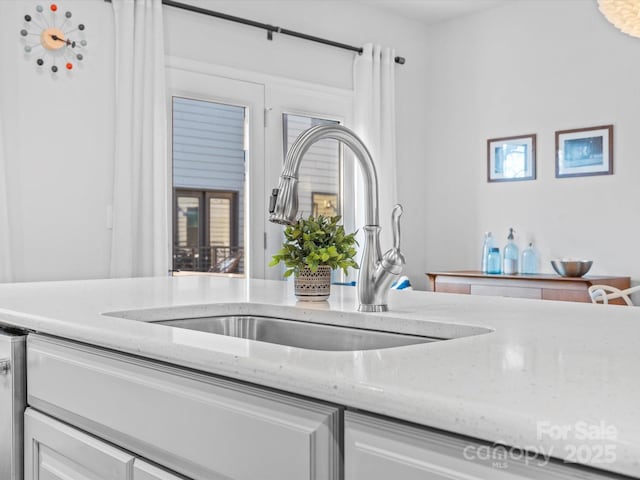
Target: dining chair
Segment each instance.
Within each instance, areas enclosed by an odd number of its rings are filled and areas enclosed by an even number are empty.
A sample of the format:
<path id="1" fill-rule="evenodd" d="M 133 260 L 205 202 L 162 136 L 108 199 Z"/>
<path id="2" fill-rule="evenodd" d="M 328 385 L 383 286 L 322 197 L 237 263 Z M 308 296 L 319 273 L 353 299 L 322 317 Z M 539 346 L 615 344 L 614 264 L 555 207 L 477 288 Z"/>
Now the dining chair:
<path id="1" fill-rule="evenodd" d="M 629 296 L 636 292 L 640 292 L 640 285 L 622 290 L 612 286 L 606 285 L 593 285 L 588 288 L 589 294 L 593 304 L 601 303 L 604 304 L 608 304 L 610 300 L 622 298 L 627 306 L 633 306 L 634 304 Z"/>

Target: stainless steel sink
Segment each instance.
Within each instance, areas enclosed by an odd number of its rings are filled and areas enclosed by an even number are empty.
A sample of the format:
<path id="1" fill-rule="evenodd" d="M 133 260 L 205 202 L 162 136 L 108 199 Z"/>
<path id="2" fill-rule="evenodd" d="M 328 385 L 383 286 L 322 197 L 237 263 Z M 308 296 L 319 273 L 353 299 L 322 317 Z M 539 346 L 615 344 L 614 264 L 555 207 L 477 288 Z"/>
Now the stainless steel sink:
<path id="1" fill-rule="evenodd" d="M 258 341 L 314 350 L 339 351 L 352 351 L 381 349 L 433 342 L 443 339 L 338 326 L 297 321 L 253 315 L 236 315 L 234 316 L 216 316 L 158 321 L 153 323 Z"/>

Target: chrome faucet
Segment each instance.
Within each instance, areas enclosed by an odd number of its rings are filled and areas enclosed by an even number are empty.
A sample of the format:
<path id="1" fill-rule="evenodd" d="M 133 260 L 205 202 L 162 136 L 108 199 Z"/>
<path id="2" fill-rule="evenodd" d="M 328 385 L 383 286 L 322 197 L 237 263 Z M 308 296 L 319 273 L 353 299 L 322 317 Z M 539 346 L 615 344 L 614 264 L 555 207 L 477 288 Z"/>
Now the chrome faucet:
<path id="1" fill-rule="evenodd" d="M 378 209 L 378 183 L 376 171 L 371 155 L 362 141 L 349 129 L 340 125 L 320 125 L 311 128 L 300 134 L 288 152 L 277 189 L 273 189 L 269 204 L 270 222 L 287 225 L 295 223 L 298 209 L 298 197 L 297 186 L 299 169 L 303 156 L 313 144 L 322 139 L 334 139 L 348 146 L 354 153 L 359 162 L 364 179 L 365 199 L 365 220 L 366 224 L 363 228 L 365 237 L 364 249 L 361 261 L 357 286 L 359 304 L 358 311 L 365 312 L 383 312 L 388 310 L 387 301 L 388 292 L 394 279 L 401 273 L 405 260 L 400 250 L 400 217 L 402 213 L 401 205 L 395 205 L 392 214 L 392 219 L 394 246 L 382 256 L 379 238 L 380 232 Z"/>

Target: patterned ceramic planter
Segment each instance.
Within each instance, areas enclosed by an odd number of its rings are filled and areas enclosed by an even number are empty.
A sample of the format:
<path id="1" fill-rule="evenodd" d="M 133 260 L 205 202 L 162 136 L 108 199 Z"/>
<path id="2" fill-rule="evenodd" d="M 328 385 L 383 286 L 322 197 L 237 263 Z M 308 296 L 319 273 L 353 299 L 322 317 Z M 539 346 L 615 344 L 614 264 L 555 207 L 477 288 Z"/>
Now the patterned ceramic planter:
<path id="1" fill-rule="evenodd" d="M 304 267 L 294 281 L 294 290 L 296 298 L 301 301 L 323 301 L 328 299 L 330 295 L 331 277 L 331 268 L 326 265 L 320 265 L 314 274 L 309 267 Z"/>

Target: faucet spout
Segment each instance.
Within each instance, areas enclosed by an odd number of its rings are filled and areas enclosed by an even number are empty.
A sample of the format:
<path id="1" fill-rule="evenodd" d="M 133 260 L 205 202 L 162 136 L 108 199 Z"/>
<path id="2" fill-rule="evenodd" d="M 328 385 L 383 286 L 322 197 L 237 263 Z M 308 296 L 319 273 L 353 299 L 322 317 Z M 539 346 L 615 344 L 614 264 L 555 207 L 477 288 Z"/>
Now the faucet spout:
<path id="1" fill-rule="evenodd" d="M 297 213 L 298 205 L 297 183 L 300 165 L 305 154 L 313 144 L 322 139 L 335 139 L 347 146 L 353 151 L 359 163 L 364 178 L 365 202 L 365 224 L 370 225 L 378 225 L 379 221 L 378 210 L 378 182 L 376 170 L 370 153 L 360 138 L 348 128 L 340 125 L 320 125 L 311 128 L 301 133 L 289 150 L 285 160 L 278 187 L 277 198 L 269 220 L 276 223 L 291 224 L 295 222 Z"/>
<path id="2" fill-rule="evenodd" d="M 365 207 L 365 224 L 363 228 L 365 239 L 357 288 L 360 305 L 358 310 L 367 312 L 384 311 L 388 309 L 386 300 L 389 288 L 393 280 L 400 272 L 405 259 L 399 252 L 399 237 L 392 251 L 396 252 L 394 259 L 402 258 L 402 264 L 395 263 L 391 269 L 387 257 L 391 251 L 382 256 L 379 243 L 378 178 L 371 154 L 360 138 L 352 131 L 342 125 L 320 125 L 308 129 L 299 136 L 289 150 L 284 165 L 278 187 L 272 191 L 269 210 L 271 223 L 290 224 L 295 223 L 298 209 L 298 198 L 297 185 L 300 165 L 305 154 L 313 144 L 322 139 L 335 139 L 350 148 L 357 158 L 364 181 Z"/>

